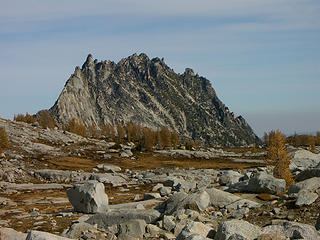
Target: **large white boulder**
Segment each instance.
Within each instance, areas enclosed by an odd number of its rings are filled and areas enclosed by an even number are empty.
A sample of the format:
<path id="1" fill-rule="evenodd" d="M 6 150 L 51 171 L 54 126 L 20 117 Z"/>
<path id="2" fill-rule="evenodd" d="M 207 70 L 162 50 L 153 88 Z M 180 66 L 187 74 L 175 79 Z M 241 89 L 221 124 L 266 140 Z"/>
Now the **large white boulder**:
<path id="1" fill-rule="evenodd" d="M 286 188 L 286 183 L 284 179 L 280 179 L 273 177 L 273 176 L 263 172 L 261 172 L 256 175 L 249 180 L 248 188 L 249 192 L 258 193 L 264 193 L 277 194 L 281 192 L 285 192 Z"/>
<path id="2" fill-rule="evenodd" d="M 26 240 L 70 240 L 70 238 L 67 238 L 59 236 L 45 232 L 37 231 L 33 230 L 28 233 Z"/>
<path id="3" fill-rule="evenodd" d="M 234 237 L 242 237 L 242 239 L 254 240 L 255 239 L 261 234 L 261 228 L 250 223 L 242 220 L 232 220 L 220 223 L 216 234 L 214 239 L 217 240 L 225 240 L 234 239 Z"/>
<path id="4" fill-rule="evenodd" d="M 294 222 L 284 221 L 274 225 L 270 225 L 263 228 L 262 231 L 265 234 L 279 233 L 284 234 L 287 238 L 292 239 L 300 239 L 313 240 L 320 239 L 320 234 L 316 229 L 315 227 L 307 224 L 305 224 Z"/>
<path id="5" fill-rule="evenodd" d="M 75 211 L 87 213 L 91 213 L 104 212 L 108 210 L 108 197 L 105 192 L 105 188 L 103 184 L 96 181 L 89 181 L 85 183 L 77 185 L 67 190 L 67 194 L 70 202 L 73 206 Z"/>
<path id="6" fill-rule="evenodd" d="M 27 234 L 16 231 L 14 229 L 10 228 L 8 228 L 0 227 L 0 240 L 25 240 L 27 235 Z"/>
<path id="7" fill-rule="evenodd" d="M 313 168 L 317 166 L 320 162 L 320 154 L 315 154 L 309 151 L 301 149 L 302 150 L 298 150 L 291 153 L 291 162 L 290 166 L 289 166 L 291 170 L 299 169 L 302 170 L 308 168 Z"/>
<path id="8" fill-rule="evenodd" d="M 312 204 L 314 202 L 318 199 L 318 194 L 313 192 L 311 192 L 307 190 L 301 190 L 297 195 L 297 199 L 295 203 L 295 205 L 299 207 Z"/>
<path id="9" fill-rule="evenodd" d="M 297 193 L 302 190 L 307 190 L 311 192 L 316 191 L 314 190 L 320 189 L 320 177 L 312 177 L 314 178 L 310 178 L 295 184 L 291 186 L 288 192 L 290 194 Z"/>

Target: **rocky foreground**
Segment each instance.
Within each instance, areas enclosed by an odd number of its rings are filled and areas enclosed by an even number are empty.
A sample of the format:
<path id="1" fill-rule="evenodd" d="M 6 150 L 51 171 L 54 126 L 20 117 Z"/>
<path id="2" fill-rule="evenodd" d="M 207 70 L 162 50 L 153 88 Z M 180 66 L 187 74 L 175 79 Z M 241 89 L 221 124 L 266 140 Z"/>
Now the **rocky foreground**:
<path id="1" fill-rule="evenodd" d="M 298 183 L 287 189 L 285 181 L 272 177 L 272 168 L 264 164 L 264 152 L 254 153 L 247 151 L 226 151 L 214 149 L 202 149 L 198 151 L 176 150 L 161 150 L 150 154 L 136 152 L 133 144 L 117 146 L 103 140 L 87 139 L 64 131 L 44 129 L 24 123 L 18 123 L 0 119 L 0 127 L 5 127 L 9 137 L 11 147 L 2 154 L 0 164 L 0 239 L 195 239 L 234 239 L 320 239 L 319 199 L 320 187 L 320 155 L 299 149 L 291 149 L 291 169 Z"/>

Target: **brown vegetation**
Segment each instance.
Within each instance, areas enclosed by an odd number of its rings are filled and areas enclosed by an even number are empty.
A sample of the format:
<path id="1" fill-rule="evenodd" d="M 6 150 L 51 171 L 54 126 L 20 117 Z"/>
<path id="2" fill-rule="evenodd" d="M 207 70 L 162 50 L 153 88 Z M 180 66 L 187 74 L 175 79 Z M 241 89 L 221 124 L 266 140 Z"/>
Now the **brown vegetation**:
<path id="1" fill-rule="evenodd" d="M 164 147 L 172 147 L 171 138 L 171 133 L 167 126 L 163 126 L 160 131 L 159 134 L 159 142 L 158 140 L 159 145 L 161 148 Z"/>
<path id="2" fill-rule="evenodd" d="M 117 124 L 117 136 L 116 140 L 118 141 L 116 141 L 119 145 L 119 143 L 123 143 L 125 135 L 125 131 L 122 125 L 121 124 Z"/>
<path id="3" fill-rule="evenodd" d="M 70 120 L 69 120 L 68 124 L 65 126 L 65 130 L 69 131 L 70 132 L 77 134 L 84 137 L 86 136 L 86 129 L 84 125 L 80 121 L 75 118 L 74 118 Z"/>
<path id="4" fill-rule="evenodd" d="M 301 135 L 295 134 L 293 135 L 288 137 L 287 140 L 288 143 L 296 147 L 308 147 L 310 151 L 315 151 L 315 147 L 316 145 L 320 146 L 320 131 L 319 133 L 318 131 L 316 136 L 305 134 L 299 134 Z"/>
<path id="5" fill-rule="evenodd" d="M 8 148 L 9 146 L 8 136 L 5 129 L 6 128 L 0 127 L 0 153 L 2 153 L 2 149 Z"/>
<path id="6" fill-rule="evenodd" d="M 285 150 L 286 141 L 286 137 L 278 130 L 274 131 L 272 130 L 269 134 L 265 134 L 264 139 L 265 137 L 265 143 L 267 144 L 268 148 L 268 152 L 267 154 L 271 164 L 275 166 L 274 169 L 274 176 L 278 178 L 281 178 L 285 180 L 287 184 L 287 187 L 290 187 L 293 183 L 294 185 L 294 180 L 291 172 L 289 168 L 290 162 L 290 160 L 286 148 Z"/>
<path id="7" fill-rule="evenodd" d="M 175 131 L 171 132 L 168 127 L 164 126 L 158 131 L 153 130 L 152 128 L 144 127 L 136 123 L 130 121 L 123 125 L 119 123 L 115 127 L 110 124 L 106 124 L 108 125 L 103 124 L 100 126 L 101 132 L 100 134 L 104 136 L 110 140 L 114 141 L 118 144 L 126 142 L 134 142 L 140 148 L 150 151 L 156 146 L 159 148 L 170 147 L 177 148 L 179 143 L 179 134 Z M 90 135 L 92 135 L 92 131 L 93 127 L 92 126 L 89 130 Z"/>
<path id="8" fill-rule="evenodd" d="M 48 110 L 43 110 L 39 112 L 39 125 L 43 127 L 44 128 L 48 128 L 52 129 L 56 126 L 56 122 L 55 120 L 49 112 Z"/>
<path id="9" fill-rule="evenodd" d="M 37 119 L 28 113 L 25 114 L 27 115 L 21 114 L 14 115 L 14 121 L 16 121 L 28 123 L 30 124 L 36 122 L 37 120 Z"/>
<path id="10" fill-rule="evenodd" d="M 141 140 L 141 146 L 147 150 L 147 151 L 151 151 L 155 145 L 156 141 L 156 132 L 149 128 L 144 128 L 143 131 L 143 136 Z"/>
<path id="11" fill-rule="evenodd" d="M 179 136 L 177 132 L 175 131 L 173 131 L 171 135 L 172 140 L 171 138 L 172 144 L 174 149 L 177 149 L 179 142 Z"/>
<path id="12" fill-rule="evenodd" d="M 100 132 L 99 132 L 95 124 L 93 123 L 92 123 L 89 128 L 88 133 L 89 131 L 88 136 L 94 138 L 98 138 L 102 135 L 100 130 Z"/>

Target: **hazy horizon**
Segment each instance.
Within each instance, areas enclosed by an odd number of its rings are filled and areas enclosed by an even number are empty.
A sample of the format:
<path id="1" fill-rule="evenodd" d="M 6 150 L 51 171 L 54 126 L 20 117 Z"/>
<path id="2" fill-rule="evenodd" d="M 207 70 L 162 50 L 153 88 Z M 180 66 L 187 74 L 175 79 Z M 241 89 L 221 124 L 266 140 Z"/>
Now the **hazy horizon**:
<path id="1" fill-rule="evenodd" d="M 2 54 L 0 61 L 1 78 L 0 117 L 12 119 L 14 114 L 27 112 L 32 113 L 49 108 L 54 104 L 67 80 L 74 70 L 75 66 L 81 66 L 90 52 L 99 60 L 111 60 L 116 62 L 134 53 L 145 53 L 150 57 L 164 57 L 166 64 L 180 74 L 186 68 L 191 68 L 200 75 L 210 80 L 220 99 L 233 112 L 244 117 L 259 137 L 272 129 L 279 129 L 286 134 L 320 131 L 320 96 L 319 92 L 320 88 L 320 2 L 315 0 L 306 1 L 292 0 L 277 1 L 273 0 L 254 1 L 250 0 L 231 0 L 227 2 L 208 0 L 198 2 L 178 0 L 174 2 L 165 0 L 161 2 L 137 1 L 98 1 L 88 2 L 71 0 L 60 4 L 53 1 L 12 1 L 3 3 L 0 12 L 0 47 Z"/>

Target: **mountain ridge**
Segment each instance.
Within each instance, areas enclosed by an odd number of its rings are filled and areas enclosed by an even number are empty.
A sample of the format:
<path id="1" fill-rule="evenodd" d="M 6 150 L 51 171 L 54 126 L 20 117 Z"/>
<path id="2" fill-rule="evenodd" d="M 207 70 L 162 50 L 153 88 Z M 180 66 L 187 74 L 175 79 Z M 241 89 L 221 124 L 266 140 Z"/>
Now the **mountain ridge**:
<path id="1" fill-rule="evenodd" d="M 178 74 L 165 64 L 164 60 L 157 57 L 150 59 L 146 54 L 142 53 L 140 55 L 134 54 L 126 58 L 121 59 L 118 63 L 108 60 L 98 62 L 90 53 L 81 68 L 77 66 L 74 72 L 68 80 L 54 105 L 49 110 L 59 123 L 64 124 L 72 118 L 79 118 L 87 127 L 93 123 L 98 126 L 103 123 L 113 125 L 130 121 L 136 122 L 148 127 L 157 128 L 164 126 L 176 131 L 182 136 L 196 140 L 201 140 L 216 145 L 244 145 L 261 142 L 246 121 L 240 116 L 236 117 L 219 99 L 209 80 L 194 73 L 193 69 L 187 68 L 183 74 Z"/>

